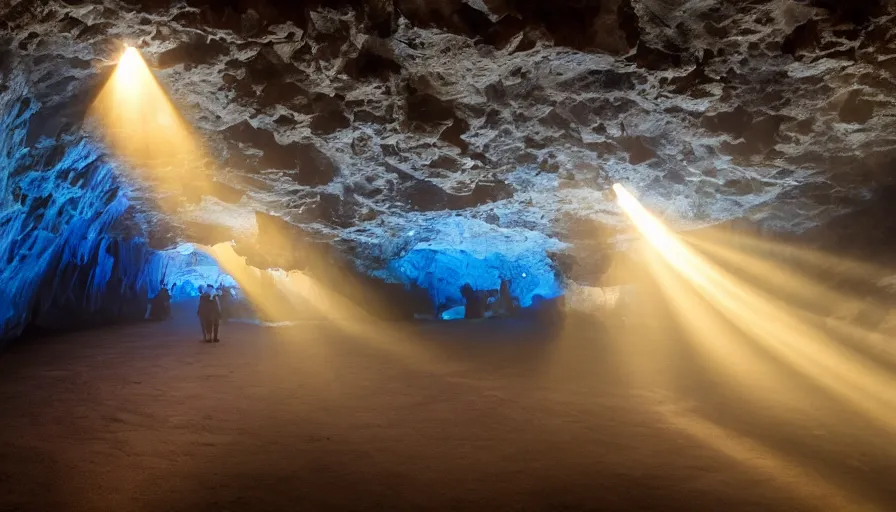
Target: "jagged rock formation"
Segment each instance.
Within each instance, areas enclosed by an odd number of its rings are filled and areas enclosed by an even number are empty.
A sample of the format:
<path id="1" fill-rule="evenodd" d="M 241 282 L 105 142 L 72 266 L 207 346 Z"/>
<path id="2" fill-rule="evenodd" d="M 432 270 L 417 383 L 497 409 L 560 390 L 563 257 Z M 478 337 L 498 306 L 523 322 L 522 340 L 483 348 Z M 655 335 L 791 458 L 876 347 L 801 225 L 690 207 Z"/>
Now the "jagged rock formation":
<path id="1" fill-rule="evenodd" d="M 54 140 L 45 139 L 29 148 L 25 143 L 30 119 L 40 106 L 31 99 L 23 78 L 16 74 L 4 74 L 4 89 L 0 96 L 0 108 L 5 114 L 0 120 L 0 163 L 2 167 L 0 188 L 0 277 L 0 340 L 18 334 L 29 322 L 40 327 L 61 328 L 79 327 L 130 318 L 143 318 L 147 296 L 158 277 L 158 261 L 143 238 L 128 229 L 125 213 L 129 206 L 124 183 L 117 178 L 114 168 L 90 142 L 82 137 L 64 136 Z"/>
<path id="2" fill-rule="evenodd" d="M 211 243 L 232 239 L 251 242 L 258 232 L 257 213 L 278 215 L 310 236 L 335 245 L 369 274 L 450 292 L 458 279 L 479 279 L 482 287 L 496 287 L 498 277 L 511 277 L 526 294 L 555 287 L 554 269 L 584 283 L 598 283 L 621 223 L 609 187 L 624 182 L 650 206 L 681 228 L 745 217 L 765 230 L 801 232 L 862 204 L 875 188 L 889 183 L 896 150 L 893 91 L 896 84 L 896 24 L 891 3 L 884 0 L 715 2 L 703 0 L 558 0 L 349 0 L 326 2 L 117 0 L 22 2 L 7 5 L 2 16 L 8 58 L 25 76 L 33 107 L 27 135 L 14 147 L 35 148 L 64 136 L 68 148 L 81 136 L 83 114 L 126 42 L 138 46 L 187 118 L 203 136 L 213 157 L 204 171 L 214 176 L 216 187 L 203 198 L 170 198 L 158 205 L 133 182 L 128 194 L 130 227 L 159 249 L 183 240 Z M 453 253 L 432 254 L 449 239 Z M 539 280 L 524 283 L 525 268 Z M 13 191 L 5 184 L 6 209 Z"/>

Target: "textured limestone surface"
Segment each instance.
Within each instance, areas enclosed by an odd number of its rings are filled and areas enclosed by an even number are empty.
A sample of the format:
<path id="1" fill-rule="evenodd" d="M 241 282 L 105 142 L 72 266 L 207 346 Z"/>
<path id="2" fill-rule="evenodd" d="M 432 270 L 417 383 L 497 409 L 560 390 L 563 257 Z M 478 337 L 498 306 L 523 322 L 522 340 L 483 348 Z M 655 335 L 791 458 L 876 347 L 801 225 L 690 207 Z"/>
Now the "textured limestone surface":
<path id="1" fill-rule="evenodd" d="M 859 207 L 890 182 L 896 150 L 896 10 L 889 1 L 699 0 L 354 0 L 309 2 L 169 0 L 0 1 L 3 93 L 13 84 L 27 96 L 28 130 L 18 149 L 68 147 L 95 132 L 83 116 L 126 44 L 137 46 L 210 155 L 201 168 L 184 170 L 214 180 L 209 195 L 153 197 L 125 166 L 115 167 L 129 202 L 117 231 L 146 239 L 157 250 L 186 241 L 208 244 L 229 240 L 253 240 L 269 214 L 286 219 L 298 235 L 331 242 L 369 274 L 426 285 L 421 259 L 458 262 L 452 272 L 461 276 L 473 266 L 455 255 L 433 258 L 431 248 L 443 245 L 479 262 L 493 258 L 484 288 L 524 267 L 543 268 L 546 256 L 570 279 L 598 284 L 605 258 L 627 226 L 613 202 L 612 183 L 622 183 L 678 229 L 744 219 L 763 230 L 799 233 Z M 4 205 L 16 194 L 11 176 L 46 168 L 49 164 L 13 171 L 11 165 L 0 174 Z"/>

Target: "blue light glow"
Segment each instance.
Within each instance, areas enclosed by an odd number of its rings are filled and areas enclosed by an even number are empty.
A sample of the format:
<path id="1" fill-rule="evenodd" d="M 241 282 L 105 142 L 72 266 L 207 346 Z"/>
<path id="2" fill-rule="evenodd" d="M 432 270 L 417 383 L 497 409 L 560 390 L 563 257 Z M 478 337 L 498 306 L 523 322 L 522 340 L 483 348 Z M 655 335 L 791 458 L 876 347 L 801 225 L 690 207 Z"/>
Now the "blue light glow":
<path id="1" fill-rule="evenodd" d="M 164 267 L 161 278 L 169 288 L 169 292 L 174 300 L 199 296 L 199 287 L 209 284 L 216 286 L 220 284 L 227 286 L 238 286 L 233 278 L 222 271 L 216 261 L 203 250 L 190 244 L 184 244 L 174 249 L 158 252 Z"/>
<path id="2" fill-rule="evenodd" d="M 46 322 L 70 325 L 82 320 L 115 319 L 140 309 L 141 300 L 158 288 L 159 261 L 143 240 L 136 238 L 125 240 L 113 233 L 113 225 L 129 207 L 126 185 L 117 178 L 113 166 L 103 159 L 100 151 L 85 139 L 61 142 L 44 140 L 29 148 L 25 143 L 30 118 L 38 105 L 27 100 L 28 92 L 22 81 L 11 80 L 9 90 L 0 97 L 0 204 L 0 315 L 0 340 L 7 340 L 19 334 L 33 316 L 44 314 Z"/>
<path id="3" fill-rule="evenodd" d="M 509 280 L 511 293 L 523 307 L 529 307 L 536 295 L 552 298 L 562 295 L 563 291 L 552 263 L 547 256 L 547 250 L 559 247 L 559 243 L 538 233 L 499 228 L 474 219 L 453 217 L 432 222 L 424 229 L 416 229 L 417 234 L 423 232 L 428 239 L 421 239 L 389 265 L 388 273 L 395 279 L 408 285 L 412 284 L 426 289 L 434 306 L 441 310 L 465 304 L 460 292 L 461 286 L 468 282 L 475 290 L 498 290 L 503 279 Z"/>
<path id="4" fill-rule="evenodd" d="M 457 306 L 450 309 L 443 311 L 439 317 L 443 320 L 459 320 L 464 319 L 466 311 L 465 306 Z"/>
<path id="5" fill-rule="evenodd" d="M 0 98 L 0 284 L 0 342 L 15 337 L 35 318 L 58 328 L 71 319 L 101 322 L 131 318 L 164 281 L 175 299 L 194 295 L 203 283 L 236 285 L 201 248 L 187 243 L 168 251 L 155 251 L 121 220 L 134 214 L 129 183 L 90 140 L 84 137 L 61 140 L 42 139 L 30 147 L 26 142 L 30 119 L 39 107 L 22 80 L 11 80 Z M 476 290 L 497 290 L 505 279 L 510 282 L 510 290 L 524 308 L 531 305 L 534 297 L 554 298 L 564 293 L 546 252 L 562 245 L 556 240 L 526 229 L 506 229 L 471 218 L 437 213 L 433 216 L 401 217 L 399 233 L 405 233 L 397 243 L 386 243 L 389 237 L 375 239 L 370 254 L 382 254 L 388 266 L 373 273 L 379 278 L 425 288 L 437 310 L 454 319 L 463 303 L 459 288 L 468 283 Z"/>

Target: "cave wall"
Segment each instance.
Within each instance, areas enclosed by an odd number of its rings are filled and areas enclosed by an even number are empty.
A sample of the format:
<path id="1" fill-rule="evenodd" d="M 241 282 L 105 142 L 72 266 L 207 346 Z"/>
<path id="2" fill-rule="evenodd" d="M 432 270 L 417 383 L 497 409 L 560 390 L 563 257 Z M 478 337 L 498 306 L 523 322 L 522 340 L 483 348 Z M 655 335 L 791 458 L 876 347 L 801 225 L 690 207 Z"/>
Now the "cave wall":
<path id="1" fill-rule="evenodd" d="M 120 180 L 113 166 L 95 145 L 81 135 L 67 135 L 52 139 L 44 137 L 29 145 L 27 138 L 30 122 L 41 106 L 35 100 L 26 78 L 11 68 L 2 76 L 4 89 L 0 94 L 0 264 L 0 341 L 6 341 L 20 334 L 29 324 L 48 329 L 67 329 L 143 317 L 148 294 L 156 292 L 160 266 L 155 253 L 141 237 L 129 232 L 122 222 L 130 208 L 127 185 Z"/>
<path id="2" fill-rule="evenodd" d="M 386 270 L 376 273 L 386 279 L 426 289 L 433 305 L 438 310 L 465 304 L 459 290 L 465 283 L 477 290 L 497 290 L 502 280 L 509 280 L 512 295 L 517 297 L 522 307 L 530 307 L 536 294 L 546 298 L 555 298 L 563 293 L 562 280 L 555 265 L 548 256 L 549 251 L 562 249 L 564 245 L 546 236 L 502 229 L 479 220 L 450 216 L 409 231 L 407 235 L 412 241 L 404 249 L 391 256 L 391 262 Z"/>
<path id="3" fill-rule="evenodd" d="M 160 273 L 161 281 L 166 284 L 173 299 L 177 300 L 200 295 L 200 288 L 209 284 L 216 286 L 220 284 L 227 286 L 237 286 L 238 284 L 233 278 L 225 272 L 214 258 L 208 254 L 208 248 L 187 243 L 174 248 L 158 252 L 162 267 Z"/>
<path id="4" fill-rule="evenodd" d="M 25 292 L 4 291 L 4 329 L 20 329 L 50 272 L 71 276 L 86 272 L 57 269 L 115 249 L 112 239 L 164 249 L 185 241 L 209 244 L 255 237 L 257 211 L 275 216 L 341 250 L 349 262 L 330 262 L 338 289 L 352 290 L 359 280 L 389 292 L 357 298 L 366 303 L 401 299 L 398 288 L 427 287 L 435 303 L 448 306 L 464 281 L 486 289 L 509 277 L 522 300 L 557 291 L 550 261 L 578 284 L 601 285 L 624 220 L 612 201 L 611 184 L 623 182 L 651 209 L 682 229 L 746 217 L 774 230 L 805 231 L 863 203 L 871 189 L 892 182 L 896 38 L 890 2 L 783 1 L 713 2 L 702 0 L 433 0 L 240 1 L 178 0 L 16 1 L 0 18 L 0 63 L 6 125 L 20 127 L 3 133 L 2 249 L 14 268 L 0 270 L 27 284 Z M 201 134 L 210 156 L 196 171 L 214 182 L 208 194 L 158 197 L 128 182 L 127 168 L 116 171 L 78 130 L 92 93 L 112 69 L 125 41 L 138 47 L 189 123 Z M 84 201 L 44 193 L 48 182 L 68 195 L 80 177 L 96 181 L 96 196 Z M 27 92 L 6 79 L 15 56 L 27 62 Z M 138 283 L 141 272 L 127 270 L 128 282 Z M 88 278 L 79 294 L 96 289 Z M 64 247 L 80 247 L 69 260 Z"/>

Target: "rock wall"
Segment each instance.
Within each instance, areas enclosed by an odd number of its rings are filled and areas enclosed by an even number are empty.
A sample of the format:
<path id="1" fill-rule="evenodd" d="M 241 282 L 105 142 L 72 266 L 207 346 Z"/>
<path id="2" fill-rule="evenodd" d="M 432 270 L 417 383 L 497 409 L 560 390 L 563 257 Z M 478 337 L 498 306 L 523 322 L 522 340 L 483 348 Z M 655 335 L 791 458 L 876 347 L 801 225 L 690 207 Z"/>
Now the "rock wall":
<path id="1" fill-rule="evenodd" d="M 131 180 L 129 170 L 102 163 L 86 164 L 82 172 L 128 183 L 127 204 L 117 203 L 120 191 L 79 207 L 101 217 L 90 225 L 161 249 L 189 241 L 210 245 L 232 239 L 258 253 L 259 215 L 275 217 L 339 250 L 349 261 L 346 276 L 358 272 L 400 285 L 427 286 L 431 296 L 451 303 L 454 291 L 471 279 L 489 287 L 500 277 L 519 283 L 523 268 L 536 268 L 538 285 L 519 290 L 523 296 L 554 289 L 553 268 L 580 283 L 599 284 L 625 222 L 616 209 L 610 187 L 620 181 L 676 227 L 692 227 L 745 218 L 771 231 L 803 232 L 862 205 L 873 189 L 892 183 L 896 124 L 896 38 L 893 3 L 884 0 L 711 2 L 704 0 L 360 0 L 284 2 L 265 0 L 137 0 L 43 1 L 2 5 L 3 63 L 18 61 L 32 92 L 25 109 L 32 120 L 21 147 L 37 148 L 41 140 L 64 141 L 43 149 L 51 164 L 98 151 L 82 130 L 83 115 L 127 42 L 138 47 L 184 116 L 201 135 L 210 158 L 197 169 L 182 169 L 215 183 L 203 197 L 154 197 Z M 2 176 L 4 216 L 17 209 L 12 182 L 42 181 L 9 171 Z M 36 210 L 3 227 L 32 234 Z M 26 174 L 45 170 L 43 162 L 17 167 Z M 47 269 L 50 264 L 35 256 L 34 268 Z"/>
<path id="2" fill-rule="evenodd" d="M 0 97 L 0 259 L 0 341 L 5 341 L 19 334 L 29 323 L 46 328 L 72 328 L 143 317 L 147 295 L 158 280 L 154 254 L 143 238 L 127 232 L 122 222 L 129 210 L 126 185 L 118 178 L 114 167 L 87 138 L 71 136 L 42 140 L 29 145 L 26 140 L 31 120 L 41 106 L 34 100 L 27 80 L 13 69 L 2 75 L 4 87 Z"/>

